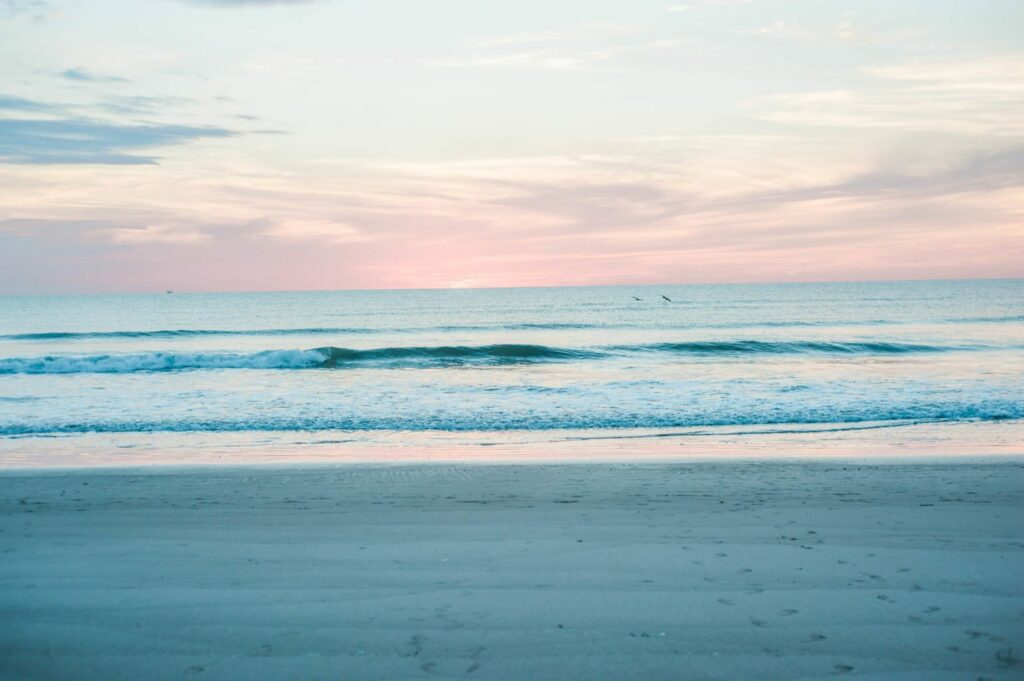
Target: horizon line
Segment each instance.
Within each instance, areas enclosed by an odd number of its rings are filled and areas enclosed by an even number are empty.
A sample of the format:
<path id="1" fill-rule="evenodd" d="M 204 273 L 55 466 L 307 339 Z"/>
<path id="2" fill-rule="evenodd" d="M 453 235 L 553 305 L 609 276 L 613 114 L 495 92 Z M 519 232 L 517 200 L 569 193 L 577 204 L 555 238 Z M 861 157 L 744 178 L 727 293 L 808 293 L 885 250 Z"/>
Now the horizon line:
<path id="1" fill-rule="evenodd" d="M 933 283 L 972 282 L 1024 282 L 1024 274 L 1014 277 L 972 277 L 956 278 L 854 279 L 788 281 L 756 280 L 721 282 L 673 282 L 651 283 L 531 285 L 505 286 L 482 286 L 464 287 L 458 286 L 412 287 L 294 289 L 245 289 L 189 290 L 166 289 L 162 290 L 72 292 L 7 293 L 0 292 L 0 298 L 39 297 L 67 297 L 165 295 L 271 294 L 276 293 L 335 293 L 421 291 L 465 291 L 582 288 L 638 288 L 702 286 L 803 285 L 839 284 Z"/>

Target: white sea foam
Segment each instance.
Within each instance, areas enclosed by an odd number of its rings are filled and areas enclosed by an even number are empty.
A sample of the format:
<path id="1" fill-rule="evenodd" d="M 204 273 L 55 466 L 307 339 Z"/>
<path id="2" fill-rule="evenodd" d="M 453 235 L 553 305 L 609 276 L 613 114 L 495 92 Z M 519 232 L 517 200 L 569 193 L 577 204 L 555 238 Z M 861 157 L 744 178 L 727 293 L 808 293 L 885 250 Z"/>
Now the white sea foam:
<path id="1" fill-rule="evenodd" d="M 315 350 L 272 350 L 248 354 L 196 352 L 192 353 L 170 352 L 158 352 L 100 355 L 53 355 L 37 357 L 0 359 L 0 374 L 45 374 L 153 372 L 198 369 L 296 369 L 316 367 L 324 362 L 325 355 Z"/>

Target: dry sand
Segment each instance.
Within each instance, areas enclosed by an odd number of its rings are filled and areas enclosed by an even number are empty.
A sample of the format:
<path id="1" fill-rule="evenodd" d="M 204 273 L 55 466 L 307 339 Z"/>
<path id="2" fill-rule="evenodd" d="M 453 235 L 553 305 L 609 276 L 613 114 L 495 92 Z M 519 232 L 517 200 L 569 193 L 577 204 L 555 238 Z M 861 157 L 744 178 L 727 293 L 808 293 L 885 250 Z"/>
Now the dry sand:
<path id="1" fill-rule="evenodd" d="M 1024 466 L 1019 463 L 878 465 L 774 462 L 722 463 L 350 466 L 9 472 L 0 475 L 0 676 L 4 679 L 710 679 L 1022 679 L 1024 673 Z"/>

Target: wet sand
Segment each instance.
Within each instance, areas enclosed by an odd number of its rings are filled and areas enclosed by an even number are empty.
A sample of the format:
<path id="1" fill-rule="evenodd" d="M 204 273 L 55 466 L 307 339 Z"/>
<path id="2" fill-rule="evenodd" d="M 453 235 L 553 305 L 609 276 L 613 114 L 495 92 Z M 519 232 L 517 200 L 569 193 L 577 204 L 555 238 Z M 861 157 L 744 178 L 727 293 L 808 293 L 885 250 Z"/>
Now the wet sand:
<path id="1" fill-rule="evenodd" d="M 335 466 L 0 472 L 0 679 L 438 679 L 1020 679 L 1024 664 L 1024 464 L 915 463 L 904 465 L 769 461 L 720 463 Z"/>

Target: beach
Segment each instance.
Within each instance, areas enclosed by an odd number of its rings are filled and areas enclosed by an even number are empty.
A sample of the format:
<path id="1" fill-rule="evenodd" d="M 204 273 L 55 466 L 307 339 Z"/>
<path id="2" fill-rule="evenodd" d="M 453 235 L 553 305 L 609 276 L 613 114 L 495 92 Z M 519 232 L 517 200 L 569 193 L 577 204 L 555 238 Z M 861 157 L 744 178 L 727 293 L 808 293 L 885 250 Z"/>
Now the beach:
<path id="1" fill-rule="evenodd" d="M 1024 681 L 1024 0 L 973 3 L 709 0 L 630 2 L 343 2 L 339 0 L 0 0 L 0 332 L 0 681 Z"/>
<path id="2" fill-rule="evenodd" d="M 1008 457 L 1004 461 L 883 463 L 813 461 L 499 463 L 44 469 L 6 470 L 0 477 L 0 676 L 5 679 L 706 679 L 1019 679 L 1024 644 L 1024 463 Z"/>

